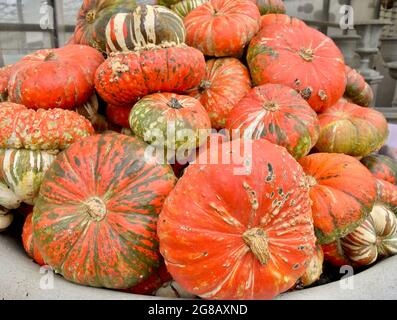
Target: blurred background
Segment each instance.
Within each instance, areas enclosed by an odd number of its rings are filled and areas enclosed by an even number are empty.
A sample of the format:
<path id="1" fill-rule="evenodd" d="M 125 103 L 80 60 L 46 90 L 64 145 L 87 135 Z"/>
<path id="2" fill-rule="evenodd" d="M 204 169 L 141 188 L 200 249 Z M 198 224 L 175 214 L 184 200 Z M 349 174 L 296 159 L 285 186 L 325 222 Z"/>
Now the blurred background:
<path id="1" fill-rule="evenodd" d="M 374 107 L 384 113 L 390 122 L 397 122 L 397 94 L 396 81 L 393 77 L 397 78 L 397 62 L 397 1 L 389 0 L 284 0 L 288 14 L 299 18 L 333 38 L 344 54 L 347 63 L 361 72 L 377 93 Z M 69 39 L 73 32 L 77 13 L 83 0 L 0 0 L 0 67 L 15 62 L 23 56 L 38 49 L 63 46 Z M 353 9 L 350 13 L 349 8 Z"/>

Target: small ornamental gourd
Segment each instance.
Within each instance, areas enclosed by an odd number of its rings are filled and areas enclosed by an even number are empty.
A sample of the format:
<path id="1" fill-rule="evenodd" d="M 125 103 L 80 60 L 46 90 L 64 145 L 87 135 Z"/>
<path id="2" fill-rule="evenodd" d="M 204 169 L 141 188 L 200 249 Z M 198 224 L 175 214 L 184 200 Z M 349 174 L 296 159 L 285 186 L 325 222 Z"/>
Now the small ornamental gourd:
<path id="1" fill-rule="evenodd" d="M 274 84 L 266 84 L 252 89 L 233 109 L 229 114 L 226 125 L 227 129 L 239 132 L 242 138 L 247 139 L 265 139 L 271 142 L 285 147 L 294 157 L 298 159 L 308 154 L 317 141 L 320 129 L 317 114 L 299 94 L 298 92 L 286 86 Z"/>
<path id="2" fill-rule="evenodd" d="M 107 102 L 116 106 L 131 105 L 135 103 L 138 99 L 154 92 L 183 92 L 198 85 L 205 74 L 205 60 L 203 54 L 195 49 L 182 44 L 177 46 L 167 45 L 160 46 L 150 49 L 128 52 L 122 52 L 111 54 L 109 58 L 99 67 L 96 74 L 95 87 L 102 98 Z"/>
<path id="3" fill-rule="evenodd" d="M 253 2 L 258 6 L 261 15 L 274 14 L 283 14 L 286 12 L 286 8 L 283 1 L 281 0 L 250 0 Z"/>
<path id="4" fill-rule="evenodd" d="M 351 102 L 364 107 L 368 107 L 372 103 L 374 96 L 373 91 L 370 85 L 365 81 L 364 77 L 359 74 L 356 70 L 346 65 L 346 72 L 347 82 L 345 91 L 344 96 L 351 101 Z"/>
<path id="5" fill-rule="evenodd" d="M 145 97 L 138 101 L 133 107 L 129 116 L 129 121 L 130 127 L 134 135 L 149 143 L 153 146 L 162 150 L 166 148 L 167 153 L 175 154 L 179 158 L 184 158 L 189 155 L 191 151 L 195 149 L 205 142 L 210 133 L 211 123 L 206 111 L 198 100 L 189 96 L 185 96 L 169 93 L 157 93 Z"/>
<path id="6" fill-rule="evenodd" d="M 248 93 L 251 88 L 251 82 L 249 73 L 246 67 L 236 58 L 220 58 L 218 59 L 211 59 L 206 62 L 206 74 L 198 86 L 188 91 L 189 95 L 199 100 L 207 111 L 213 128 L 220 129 L 225 128 L 227 117 L 235 105 Z"/>
<path id="7" fill-rule="evenodd" d="M 33 221 L 32 223 L 33 212 L 29 213 L 25 220 L 23 227 L 22 236 L 22 243 L 26 253 L 31 258 L 38 264 L 41 266 L 46 264 L 45 263 L 41 254 L 38 249 L 33 236 Z"/>
<path id="8" fill-rule="evenodd" d="M 82 116 L 73 111 L 58 109 L 52 109 L 48 110 L 40 109 L 36 111 L 31 109 L 27 109 L 25 106 L 8 102 L 0 103 L 0 148 L 22 148 L 34 150 L 62 150 L 68 147 L 77 140 L 88 136 L 94 134 L 94 130 L 90 122 Z"/>
<path id="9" fill-rule="evenodd" d="M 345 100 L 341 99 L 338 103 L 332 106 L 325 108 L 319 116 L 320 128 L 320 135 L 317 143 L 315 147 L 318 151 L 322 152 L 337 153 L 342 153 L 357 157 L 362 157 L 380 149 L 384 145 L 389 133 L 388 124 L 383 114 L 371 108 L 366 108 L 350 103 Z"/>
<path id="10" fill-rule="evenodd" d="M 189 13 L 184 19 L 187 34 L 186 41 L 187 44 L 198 49 L 208 56 L 218 57 L 233 56 L 237 57 L 241 56 L 244 48 L 250 41 L 259 29 L 259 24 L 260 14 L 258 9 L 252 1 L 248 0 L 242 0 L 238 1 L 232 0 L 210 0 L 210 1 L 198 7 Z"/>
<path id="11" fill-rule="evenodd" d="M 126 13 L 118 13 L 113 16 L 107 25 L 106 30 L 107 52 L 128 51 L 137 49 L 152 45 L 158 45 L 167 42 L 172 42 L 178 44 L 185 43 L 186 33 L 183 21 L 178 15 L 171 10 L 161 6 L 139 5 L 132 12 Z"/>
<path id="12" fill-rule="evenodd" d="M 397 162 L 392 158 L 388 156 L 379 154 L 371 154 L 360 160 L 371 172 L 377 179 L 381 179 L 389 182 L 393 184 L 397 185 Z"/>
<path id="13" fill-rule="evenodd" d="M 53 108 L 72 109 L 87 102 L 94 92 L 94 78 L 95 72 L 98 67 L 104 60 L 100 52 L 88 46 L 76 45 L 69 45 L 62 48 L 41 50 L 26 56 L 19 61 L 17 69 L 13 72 L 9 81 L 8 88 L 9 100 L 12 102 L 25 105 L 27 107 L 35 109 L 48 109 Z"/>
<path id="14" fill-rule="evenodd" d="M 111 17 L 115 14 L 121 12 L 129 12 L 136 7 L 136 1 L 132 0 L 84 0 L 78 13 L 76 25 L 73 38 L 73 43 L 79 44 L 88 45 L 104 53 L 106 52 L 106 27 Z"/>
<path id="15" fill-rule="evenodd" d="M 376 180 L 365 166 L 356 159 L 347 155 L 341 154 L 316 153 L 305 157 L 299 161 L 307 176 L 308 181 L 311 186 L 310 195 L 312 202 L 312 210 L 315 230 L 319 245 L 327 244 L 332 242 L 339 238 L 344 237 L 358 227 L 371 211 L 377 197 L 377 191 Z"/>
<path id="16" fill-rule="evenodd" d="M 35 242 L 46 263 L 68 280 L 85 285 L 118 289 L 128 289 L 147 279 L 160 266 L 160 257 L 156 232 L 157 219 L 165 199 L 174 186 L 176 179 L 170 166 L 158 164 L 158 159 L 144 153 L 148 145 L 138 139 L 115 133 L 91 136 L 75 143 L 57 157 L 45 175 L 33 212 L 33 225 Z"/>
<path id="17" fill-rule="evenodd" d="M 183 18 L 193 10 L 209 1 L 210 0 L 183 0 L 171 6 L 172 10 L 176 12 L 179 16 Z"/>
<path id="18" fill-rule="evenodd" d="M 191 164 L 188 168 L 166 200 L 159 218 L 158 231 L 161 253 L 164 257 L 167 268 L 176 282 L 188 292 L 206 299 L 269 299 L 291 288 L 304 273 L 315 246 L 315 239 L 311 215 L 309 189 L 302 169 L 292 156 L 283 148 L 264 140 L 255 140 L 248 146 L 248 140 L 233 140 L 219 148 L 219 158 L 231 160 L 210 164 Z M 239 152 L 243 157 L 238 160 L 234 157 Z"/>
<path id="19" fill-rule="evenodd" d="M 319 112 L 325 107 L 332 106 L 343 96 L 346 85 L 346 79 L 344 59 L 342 53 L 331 39 L 322 33 L 302 23 L 296 22 L 292 23 L 271 23 L 263 27 L 250 42 L 247 54 L 247 60 L 253 82 L 257 86 L 267 83 L 274 83 L 286 85 L 300 92 L 302 96 L 311 106 L 315 111 Z"/>

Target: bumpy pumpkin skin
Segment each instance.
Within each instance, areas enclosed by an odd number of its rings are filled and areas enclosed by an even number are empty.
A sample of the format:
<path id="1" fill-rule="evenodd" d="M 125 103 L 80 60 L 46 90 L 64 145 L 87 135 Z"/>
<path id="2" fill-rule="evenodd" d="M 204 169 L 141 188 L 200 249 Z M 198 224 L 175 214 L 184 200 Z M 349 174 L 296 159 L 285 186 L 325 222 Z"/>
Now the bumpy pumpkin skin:
<path id="1" fill-rule="evenodd" d="M 384 155 L 376 154 L 371 154 L 360 160 L 372 173 L 376 178 L 384 180 L 396 185 L 397 185 L 397 162 L 390 157 Z"/>
<path id="2" fill-rule="evenodd" d="M 190 151 L 195 149 L 205 142 L 210 133 L 211 123 L 206 111 L 198 100 L 189 96 L 180 95 L 169 93 L 157 93 L 145 97 L 138 101 L 134 106 L 129 116 L 129 121 L 130 127 L 134 135 L 156 147 L 165 148 L 179 152 L 186 150 Z M 190 137 L 185 137 L 188 132 Z M 161 133 L 160 137 L 157 135 Z"/>
<path id="3" fill-rule="evenodd" d="M 159 266 L 158 240 L 156 234 L 157 219 L 165 198 L 172 189 L 176 181 L 171 168 L 167 165 L 156 165 L 156 159 L 143 156 L 148 145 L 137 139 L 114 133 L 95 136 L 79 141 L 58 156 L 46 174 L 35 205 L 33 216 L 34 235 L 36 243 L 46 262 L 57 272 L 61 274 L 68 280 L 84 285 L 120 289 L 130 288 L 148 278 Z"/>
<path id="4" fill-rule="evenodd" d="M 239 130 L 242 138 L 249 139 L 259 139 L 263 138 L 271 142 L 285 147 L 294 157 L 298 159 L 308 154 L 317 141 L 320 129 L 316 112 L 308 104 L 296 91 L 286 86 L 274 84 L 266 84 L 252 89 L 236 106 L 230 113 L 227 122 L 226 127 L 230 130 Z"/>
<path id="5" fill-rule="evenodd" d="M 130 112 L 131 112 L 132 106 L 117 106 L 109 104 L 106 109 L 106 116 L 109 121 L 124 128 L 129 128 L 129 122 L 128 120 Z"/>
<path id="6" fill-rule="evenodd" d="M 261 15 L 274 14 L 283 14 L 287 11 L 286 10 L 284 3 L 282 0 L 250 0 L 253 2 L 258 6 Z"/>
<path id="7" fill-rule="evenodd" d="M 171 6 L 172 10 L 176 12 L 179 16 L 183 18 L 187 15 L 193 10 L 199 6 L 209 1 L 210 0 L 183 0 Z"/>
<path id="8" fill-rule="evenodd" d="M 52 109 L 48 110 L 40 109 L 36 111 L 31 109 L 27 109 L 25 106 L 8 102 L 0 103 L 0 148 L 22 148 L 34 150 L 58 150 L 67 148 L 76 141 L 87 136 L 94 134 L 94 130 L 90 122 L 82 116 L 73 111 L 58 109 Z"/>
<path id="9" fill-rule="evenodd" d="M 362 157 L 380 149 L 384 145 L 389 133 L 387 122 L 383 114 L 373 109 L 361 107 L 357 105 L 348 102 L 342 99 L 336 105 L 326 108 L 319 116 L 320 128 L 320 136 L 316 145 L 316 149 L 321 152 L 338 153 L 342 153 L 357 157 Z"/>
<path id="10" fill-rule="evenodd" d="M 8 209 L 15 209 L 19 207 L 22 202 L 33 205 L 38 194 L 44 175 L 54 160 L 56 156 L 44 151 L 34 151 L 22 149 L 0 149 L 0 207 Z"/>
<path id="11" fill-rule="evenodd" d="M 187 44 L 198 49 L 207 56 L 220 57 L 230 56 L 239 57 L 242 53 L 244 48 L 250 41 L 259 29 L 259 24 L 260 14 L 258 9 L 252 1 L 248 0 L 235 1 L 233 0 L 210 0 L 210 1 L 198 7 L 187 15 L 184 19 L 187 34 L 186 41 Z"/>
<path id="12" fill-rule="evenodd" d="M 360 163 L 357 159 L 343 154 L 334 154 L 318 153 L 304 157 L 299 161 L 308 177 L 308 180 L 311 186 L 310 197 L 313 202 L 312 207 L 313 217 L 316 234 L 319 244 L 327 244 L 352 232 L 368 215 L 371 211 L 377 197 L 377 191 L 376 180 L 365 166 Z"/>
<path id="13" fill-rule="evenodd" d="M 365 80 L 356 70 L 346 65 L 346 72 L 347 82 L 345 91 L 344 96 L 349 99 L 354 103 L 361 106 L 366 107 L 370 106 L 373 100 L 374 96 L 373 91 L 369 84 Z"/>
<path id="14" fill-rule="evenodd" d="M 104 60 L 102 55 L 96 50 L 88 46 L 74 45 L 70 45 L 57 49 L 48 49 L 40 50 L 23 58 L 18 64 L 17 70 L 11 76 L 8 87 L 9 99 L 12 102 L 18 103 L 34 109 L 48 109 L 53 108 L 72 109 L 88 101 L 94 92 L 94 79 L 95 71 Z"/>
<path id="15" fill-rule="evenodd" d="M 264 140 L 253 141 L 252 150 L 249 154 L 251 169 L 248 175 L 235 175 L 235 169 L 241 167 L 241 163 L 232 161 L 228 164 L 191 164 L 168 197 L 159 218 L 158 233 L 160 240 L 160 250 L 165 260 L 168 270 L 176 281 L 187 291 L 206 299 L 269 299 L 289 289 L 304 272 L 314 249 L 315 243 L 310 206 L 309 190 L 302 169 L 285 149 Z M 233 140 L 218 156 L 228 155 L 239 146 L 243 151 L 242 140 Z M 283 175 L 292 179 L 283 179 Z"/>
<path id="16" fill-rule="evenodd" d="M 203 54 L 199 51 L 185 45 L 168 47 L 158 47 L 154 49 L 125 53 L 114 53 L 97 69 L 95 86 L 98 92 L 104 100 L 110 104 L 119 105 L 130 105 L 135 103 L 139 98 L 155 92 L 183 92 L 198 85 L 205 74 L 205 60 Z"/>
<path id="17" fill-rule="evenodd" d="M 136 1 L 132 0 L 84 0 L 77 16 L 77 21 L 74 33 L 74 43 L 88 45 L 104 53 L 106 52 L 106 32 L 105 34 L 106 27 L 112 15 L 121 12 L 129 12 L 136 7 Z"/>
<path id="18" fill-rule="evenodd" d="M 299 280 L 297 284 L 297 288 L 307 287 L 313 284 L 320 279 L 321 276 L 323 272 L 324 253 L 320 245 L 317 245 L 312 257 L 304 274 Z"/>
<path id="19" fill-rule="evenodd" d="M 334 105 L 343 95 L 346 85 L 345 65 L 342 53 L 331 39 L 320 32 L 300 22 L 278 24 L 272 23 L 262 28 L 250 43 L 247 54 L 247 60 L 253 82 L 256 86 L 268 83 L 274 83 L 287 85 L 301 93 L 315 111 L 320 111 L 325 107 Z"/>
<path id="20" fill-rule="evenodd" d="M 164 42 L 173 42 L 178 44 L 185 43 L 186 33 L 183 21 L 178 15 L 171 10 L 162 6 L 138 5 L 132 12 L 126 13 L 119 13 L 111 17 L 110 21 L 107 25 L 106 30 L 107 52 L 128 51 L 144 47 L 150 45 L 158 45 Z"/>
<path id="21" fill-rule="evenodd" d="M 38 264 L 41 266 L 46 264 L 45 263 L 41 254 L 38 249 L 35 243 L 33 236 L 33 227 L 32 218 L 33 214 L 32 212 L 26 217 L 25 222 L 23 227 L 22 236 L 22 243 L 26 253 Z"/>
<path id="22" fill-rule="evenodd" d="M 206 62 L 206 74 L 198 86 L 188 91 L 189 95 L 199 100 L 207 111 L 211 120 L 212 128 L 219 129 L 225 128 L 227 117 L 235 105 L 248 93 L 251 88 L 251 82 L 249 73 L 246 67 L 236 58 L 221 58 L 217 59 L 211 59 Z"/>

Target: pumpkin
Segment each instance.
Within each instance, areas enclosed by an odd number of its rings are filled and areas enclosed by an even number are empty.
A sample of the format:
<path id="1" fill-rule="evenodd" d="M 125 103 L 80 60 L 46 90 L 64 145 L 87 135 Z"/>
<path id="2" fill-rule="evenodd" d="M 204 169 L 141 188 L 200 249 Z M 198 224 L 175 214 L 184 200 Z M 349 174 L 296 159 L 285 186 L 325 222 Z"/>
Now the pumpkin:
<path id="1" fill-rule="evenodd" d="M 312 154 L 301 159 L 300 163 L 307 176 L 308 181 L 311 186 L 310 196 L 313 203 L 312 208 L 315 231 L 319 244 L 327 244 L 350 233 L 361 224 L 371 211 L 377 196 L 377 188 L 375 179 L 371 174 L 368 169 L 355 158 L 342 154 L 334 154 L 319 153 Z"/>
<path id="2" fill-rule="evenodd" d="M 259 24 L 260 14 L 256 5 L 249 0 L 233 1 L 235 0 L 210 0 L 210 1 L 198 7 L 189 13 L 184 19 L 186 30 L 186 43 L 191 46 L 196 48 L 203 52 L 205 55 L 218 57 L 231 56 L 241 56 L 244 48 L 250 41 L 259 29 Z"/>
<path id="3" fill-rule="evenodd" d="M 23 149 L 0 149 L 0 206 L 9 209 L 15 209 L 19 207 L 22 202 L 33 205 L 36 198 L 39 192 L 40 186 L 45 173 L 48 169 L 55 158 L 55 155 L 44 151 L 35 151 Z"/>
<path id="4" fill-rule="evenodd" d="M 165 260 L 166 265 L 174 280 L 190 293 L 206 299 L 262 299 L 271 298 L 291 288 L 304 273 L 315 246 L 315 239 L 311 215 L 309 191 L 302 169 L 286 150 L 265 140 L 257 140 L 248 145 L 248 140 L 233 140 L 220 148 L 219 156 L 232 161 L 225 161 L 214 164 L 191 164 L 168 197 L 165 202 L 159 218 L 158 231 L 160 242 L 160 250 Z M 233 157 L 242 149 L 244 155 L 242 160 Z"/>
<path id="5" fill-rule="evenodd" d="M 377 179 L 377 194 L 378 202 L 389 205 L 392 209 L 397 215 L 397 186 L 386 181 L 379 179 Z"/>
<path id="6" fill-rule="evenodd" d="M 135 8 L 132 12 L 126 13 L 118 13 L 112 17 L 107 25 L 106 30 L 107 52 L 128 51 L 152 45 L 157 45 L 165 42 L 184 43 L 186 35 L 185 27 L 181 18 L 171 10 L 161 6 L 141 5 Z"/>
<path id="7" fill-rule="evenodd" d="M 301 25 L 305 26 L 306 25 L 303 21 L 293 17 L 291 17 L 285 14 L 265 14 L 267 15 L 262 15 L 260 19 L 260 29 L 261 29 L 269 25 L 275 24 L 280 25 L 280 24 L 295 25 L 299 26 Z"/>
<path id="8" fill-rule="evenodd" d="M 99 114 L 99 103 L 98 98 L 96 94 L 93 94 L 89 101 L 80 106 L 75 109 L 76 112 L 83 116 L 90 121 L 95 130 L 95 132 L 101 133 L 106 131 L 107 130 L 109 126 L 106 120 L 103 115 Z"/>
<path id="9" fill-rule="evenodd" d="M 33 259 L 36 263 L 40 265 L 40 266 L 45 265 L 45 263 L 40 252 L 39 251 L 35 243 L 33 236 L 33 221 L 32 223 L 33 212 L 31 212 L 26 218 L 23 226 L 22 237 L 22 243 L 26 253 L 27 253 L 29 257 Z"/>
<path id="10" fill-rule="evenodd" d="M 344 96 L 354 103 L 361 106 L 368 107 L 372 103 L 374 96 L 373 91 L 370 85 L 365 81 L 364 77 L 359 74 L 357 70 L 353 69 L 347 65 L 345 65 L 347 82 L 345 90 Z"/>
<path id="11" fill-rule="evenodd" d="M 109 104 L 106 109 L 106 115 L 107 119 L 113 123 L 118 125 L 124 128 L 129 128 L 129 122 L 128 120 L 130 112 L 132 108 L 132 106 L 117 106 Z"/>
<path id="12" fill-rule="evenodd" d="M 72 109 L 88 101 L 94 92 L 94 77 L 96 69 L 104 60 L 101 54 L 96 50 L 88 46 L 74 45 L 69 45 L 65 47 L 57 49 L 48 49 L 40 50 L 25 57 L 18 63 L 18 68 L 12 75 L 9 81 L 8 90 L 10 101 L 35 109 L 41 108 L 46 109 L 53 108 Z"/>
<path id="13" fill-rule="evenodd" d="M 251 87 L 251 82 L 248 70 L 238 59 L 232 58 L 219 58 L 206 61 L 206 74 L 198 86 L 188 91 L 189 95 L 199 100 L 207 111 L 213 128 L 220 129 L 225 127 L 227 116 L 233 108 L 249 91 Z"/>
<path id="14" fill-rule="evenodd" d="M 8 100 L 8 86 L 9 80 L 13 71 L 14 71 L 15 65 L 7 65 L 7 66 L 0 68 L 0 102 L 4 102 Z"/>
<path id="15" fill-rule="evenodd" d="M 56 271 L 72 282 L 90 286 L 123 289 L 130 288 L 147 279 L 160 265 L 156 232 L 157 219 L 165 198 L 172 189 L 176 179 L 169 165 L 159 165 L 156 158 L 144 156 L 147 144 L 134 138 L 115 133 L 109 133 L 89 137 L 73 144 L 70 148 L 59 154 L 45 175 L 34 209 L 33 224 L 35 241 L 45 261 Z"/>
<path id="16" fill-rule="evenodd" d="M 195 98 L 169 93 L 157 93 L 145 97 L 138 101 L 134 106 L 129 116 L 129 121 L 130 127 L 134 135 L 144 140 L 160 150 L 167 149 L 167 157 L 169 152 L 176 155 L 177 160 L 184 159 L 194 150 L 206 141 L 211 129 L 211 123 L 206 111 L 199 101 Z"/>
<path id="17" fill-rule="evenodd" d="M 230 113 L 227 122 L 226 126 L 229 130 L 238 131 L 243 139 L 258 139 L 263 138 L 269 141 L 284 147 L 296 158 L 300 158 L 308 154 L 317 141 L 320 129 L 316 112 L 310 106 L 299 94 L 297 91 L 283 85 L 273 84 L 266 84 L 252 89 L 236 106 Z"/>
<path id="18" fill-rule="evenodd" d="M 384 180 L 396 185 L 397 185 L 397 161 L 392 158 L 388 156 L 379 154 L 371 154 L 360 160 L 372 173 L 376 178 Z"/>
<path id="19" fill-rule="evenodd" d="M 290 23 L 272 23 L 262 28 L 250 43 L 247 54 L 247 60 L 253 82 L 256 86 L 268 83 L 274 83 L 286 85 L 300 92 L 302 96 L 311 106 L 316 111 L 320 111 L 325 107 L 334 105 L 343 95 L 346 85 L 345 65 L 342 53 L 331 39 L 322 33 L 300 22 Z"/>
<path id="20" fill-rule="evenodd" d="M 176 4 L 182 0 L 158 0 L 158 4 L 161 5 L 168 7 L 172 7 L 171 6 Z"/>
<path id="21" fill-rule="evenodd" d="M 37 110 L 27 109 L 25 106 L 8 102 L 0 103 L 0 148 L 22 148 L 34 150 L 53 150 L 64 149 L 68 147 L 77 140 L 93 134 L 94 130 L 90 122 L 82 116 L 72 111 L 57 109 L 46 110 L 42 109 Z"/>
<path id="22" fill-rule="evenodd" d="M 198 85 L 205 73 L 205 60 L 203 55 L 200 51 L 182 44 L 177 46 L 163 46 L 145 50 L 136 51 L 125 53 L 113 53 L 98 69 L 96 75 L 96 80 L 95 85 L 98 92 L 103 99 L 110 104 L 117 105 L 132 105 L 141 97 L 158 91 L 173 92 L 183 92 Z"/>
<path id="23" fill-rule="evenodd" d="M 259 9 L 261 15 L 274 14 L 283 14 L 287 11 L 286 10 L 284 3 L 282 0 L 252 0 L 250 1 L 255 2 Z"/>
<path id="24" fill-rule="evenodd" d="M 156 272 L 149 276 L 149 278 L 142 282 L 136 285 L 127 291 L 134 294 L 147 295 L 152 295 L 160 288 L 166 283 L 172 280 L 171 276 L 168 272 L 164 263 L 162 263 L 159 268 Z"/>
<path id="25" fill-rule="evenodd" d="M 102 52 L 106 52 L 106 27 L 111 17 L 115 14 L 121 12 L 129 12 L 136 7 L 136 1 L 132 0 L 84 0 L 81 7 L 78 12 L 77 21 L 74 33 L 74 43 L 88 45 L 97 49 Z"/>
<path id="26" fill-rule="evenodd" d="M 0 232 L 1 232 L 7 229 L 11 224 L 14 218 L 13 214 L 7 209 L 0 206 Z M 0 188 L 2 187 L 0 183 Z"/>
<path id="27" fill-rule="evenodd" d="M 304 288 L 310 286 L 320 279 L 321 276 L 323 272 L 324 253 L 320 245 L 317 245 L 316 247 L 313 255 L 309 262 L 308 266 L 303 276 L 298 280 L 297 285 L 298 288 Z"/>
<path id="28" fill-rule="evenodd" d="M 198 7 L 209 1 L 210 0 L 183 0 L 171 6 L 172 10 L 176 12 L 179 16 L 183 18 L 193 10 Z"/>
<path id="29" fill-rule="evenodd" d="M 320 135 L 317 143 L 315 147 L 319 152 L 342 153 L 357 157 L 362 157 L 380 149 L 386 141 L 389 132 L 387 122 L 383 114 L 373 109 L 361 107 L 343 100 L 333 106 L 325 108 L 323 112 L 319 114 L 320 130 Z"/>

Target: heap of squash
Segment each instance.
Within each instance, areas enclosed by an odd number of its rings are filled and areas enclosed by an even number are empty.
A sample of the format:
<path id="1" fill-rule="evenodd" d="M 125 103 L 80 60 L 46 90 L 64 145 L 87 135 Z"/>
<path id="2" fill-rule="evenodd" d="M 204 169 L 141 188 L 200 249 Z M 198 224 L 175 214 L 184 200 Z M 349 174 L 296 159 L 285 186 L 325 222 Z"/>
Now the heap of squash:
<path id="1" fill-rule="evenodd" d="M 376 154 L 388 138 L 388 125 L 383 115 L 368 107 L 373 100 L 372 90 L 357 71 L 346 66 L 342 55 L 331 39 L 297 19 L 285 15 L 282 1 L 260 0 L 209 0 L 158 1 L 172 7 L 174 11 L 153 1 L 109 0 L 88 0 L 81 6 L 73 39 L 64 48 L 38 51 L 0 70 L 0 223 L 1 230 L 8 228 L 16 209 L 23 203 L 34 206 L 24 225 L 23 241 L 26 251 L 38 264 L 47 264 L 66 279 L 80 284 L 147 294 L 177 292 L 181 295 L 209 299 L 269 299 L 298 285 L 309 286 L 321 276 L 323 259 L 337 266 L 350 265 L 356 267 L 367 265 L 397 252 L 397 163 L 390 158 Z M 171 161 L 183 146 L 185 161 Z M 186 141 L 183 130 L 193 131 L 193 139 Z M 164 134 L 166 141 L 153 138 L 152 132 Z M 219 142 L 219 148 L 211 149 L 213 141 Z M 167 149 L 166 157 L 156 151 Z M 233 156 L 242 149 L 241 158 Z M 212 134 L 211 129 L 223 130 Z"/>

